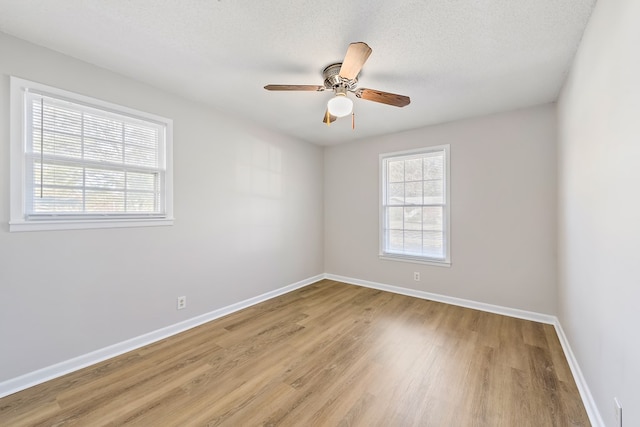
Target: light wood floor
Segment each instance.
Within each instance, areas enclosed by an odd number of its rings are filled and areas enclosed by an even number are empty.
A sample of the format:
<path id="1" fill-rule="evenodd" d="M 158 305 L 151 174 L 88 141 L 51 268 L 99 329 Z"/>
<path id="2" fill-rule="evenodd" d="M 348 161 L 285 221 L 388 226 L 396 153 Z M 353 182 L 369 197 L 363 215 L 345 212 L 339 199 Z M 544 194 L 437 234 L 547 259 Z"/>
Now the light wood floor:
<path id="1" fill-rule="evenodd" d="M 0 404 L 0 426 L 118 425 L 163 426 L 436 426 L 589 426 L 589 422 L 560 345 L 552 326 L 325 280 L 140 349 L 1 399 Z"/>

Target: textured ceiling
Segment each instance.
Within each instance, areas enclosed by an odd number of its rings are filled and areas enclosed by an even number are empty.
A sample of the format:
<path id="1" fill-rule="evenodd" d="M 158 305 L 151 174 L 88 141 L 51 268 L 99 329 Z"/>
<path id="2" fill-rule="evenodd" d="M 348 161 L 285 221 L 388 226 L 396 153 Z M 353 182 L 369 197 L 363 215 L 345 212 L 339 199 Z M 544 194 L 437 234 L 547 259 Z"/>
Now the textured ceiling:
<path id="1" fill-rule="evenodd" d="M 596 0 L 453 0 L 409 1 L 363 0 L 357 1 L 221 0 L 0 0 L 0 31 L 52 49 L 226 111 L 302 139 L 324 145 L 555 101 Z M 350 118 L 340 119 L 329 127 L 321 122 L 331 92 L 266 92 L 264 84 L 322 84 L 321 70 L 327 65 L 341 61 L 350 42 L 365 41 L 374 50 L 361 72 L 358 86 L 411 96 L 411 104 L 402 109 L 355 98 L 356 131 L 352 131 Z"/>

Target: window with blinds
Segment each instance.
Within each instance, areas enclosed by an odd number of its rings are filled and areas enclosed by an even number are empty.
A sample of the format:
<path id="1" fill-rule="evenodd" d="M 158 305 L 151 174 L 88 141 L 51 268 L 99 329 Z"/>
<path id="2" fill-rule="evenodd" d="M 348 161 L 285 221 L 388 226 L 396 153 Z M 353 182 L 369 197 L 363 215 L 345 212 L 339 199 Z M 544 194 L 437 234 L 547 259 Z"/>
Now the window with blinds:
<path id="1" fill-rule="evenodd" d="M 449 145 L 413 151 L 380 155 L 381 181 L 381 226 L 380 257 L 408 261 L 449 264 L 449 175 Z"/>
<path id="2" fill-rule="evenodd" d="M 21 217 L 16 219 L 12 214 L 12 223 L 19 225 L 30 223 L 88 221 L 92 223 L 110 221 L 125 222 L 129 220 L 141 221 L 166 219 L 170 217 L 170 199 L 168 192 L 168 145 L 171 122 L 166 119 L 52 88 L 18 79 L 12 79 L 12 85 L 19 86 L 22 103 L 22 127 L 21 148 L 23 168 L 21 174 L 23 191 Z"/>

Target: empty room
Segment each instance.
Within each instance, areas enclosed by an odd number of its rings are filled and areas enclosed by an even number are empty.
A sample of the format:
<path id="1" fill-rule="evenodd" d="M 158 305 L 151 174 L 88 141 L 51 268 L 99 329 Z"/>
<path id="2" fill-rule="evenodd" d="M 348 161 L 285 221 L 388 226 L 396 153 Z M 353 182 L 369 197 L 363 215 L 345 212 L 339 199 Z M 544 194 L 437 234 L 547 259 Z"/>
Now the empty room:
<path id="1" fill-rule="evenodd" d="M 599 426 L 640 426 L 640 309 L 640 167 L 640 2 L 633 0 L 306 1 L 0 0 L 0 425 L 5 426 Z"/>

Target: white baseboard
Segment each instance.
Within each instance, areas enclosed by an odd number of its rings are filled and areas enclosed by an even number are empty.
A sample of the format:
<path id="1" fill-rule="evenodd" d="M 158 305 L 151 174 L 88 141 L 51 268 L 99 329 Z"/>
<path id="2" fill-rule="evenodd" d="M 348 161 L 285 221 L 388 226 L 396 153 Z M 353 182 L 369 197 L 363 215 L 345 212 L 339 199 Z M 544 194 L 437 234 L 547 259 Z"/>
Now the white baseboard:
<path id="1" fill-rule="evenodd" d="M 565 355 L 574 378 L 574 380 L 581 396 L 584 405 L 591 423 L 593 427 L 606 427 L 588 386 L 562 327 L 558 319 L 557 318 L 554 326 Z"/>
<path id="2" fill-rule="evenodd" d="M 150 344 L 200 325 L 324 279 L 334 280 L 341 282 L 444 303 L 554 325 L 556 331 L 591 423 L 595 427 L 605 426 L 565 334 L 556 316 L 505 307 L 385 284 L 330 274 L 322 274 L 213 311 L 155 331 L 55 364 L 0 383 L 0 398 L 108 359 Z"/>
<path id="3" fill-rule="evenodd" d="M 556 316 L 521 310 L 437 294 L 395 286 L 330 274 L 324 274 L 326 279 L 390 292 L 459 306 L 542 323 L 550 324 L 554 326 L 575 381 L 590 421 L 593 427 L 605 427 L 604 423 L 576 359 L 572 351 L 568 340 Z"/>
<path id="4" fill-rule="evenodd" d="M 503 315 L 507 316 L 549 324 L 554 324 L 558 321 L 555 316 L 500 306 L 438 294 L 395 286 L 330 274 L 325 274 L 324 278 L 337 281 L 361 286 L 390 292 L 449 304 Z"/>
<path id="5" fill-rule="evenodd" d="M 150 344 L 224 316 L 311 284 L 323 279 L 325 275 L 318 275 L 278 289 L 245 300 L 148 333 L 53 365 L 40 369 L 0 383 L 0 398 L 78 370 Z"/>

